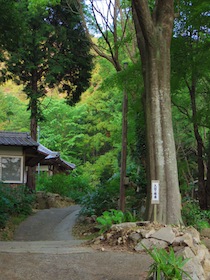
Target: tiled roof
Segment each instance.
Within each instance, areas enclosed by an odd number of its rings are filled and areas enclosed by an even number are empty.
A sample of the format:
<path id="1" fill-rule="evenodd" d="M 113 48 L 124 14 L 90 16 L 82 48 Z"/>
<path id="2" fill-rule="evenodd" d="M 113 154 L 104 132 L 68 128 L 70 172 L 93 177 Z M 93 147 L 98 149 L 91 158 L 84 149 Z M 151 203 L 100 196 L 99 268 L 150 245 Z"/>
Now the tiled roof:
<path id="1" fill-rule="evenodd" d="M 38 148 L 38 152 L 40 152 L 40 153 L 45 155 L 46 156 L 44 160 L 45 160 L 45 162 L 49 161 L 54 159 L 59 165 L 61 165 L 67 169 L 71 169 L 69 170 L 75 169 L 75 164 L 67 162 L 68 161 L 63 160 L 60 156 L 59 152 L 56 152 L 51 150 L 47 148 L 41 144 L 39 144 Z"/>
<path id="2" fill-rule="evenodd" d="M 38 153 L 43 155 L 46 162 L 52 160 L 53 160 L 53 162 L 58 164 L 62 166 L 66 169 L 71 170 L 75 168 L 76 166 L 72 163 L 70 163 L 60 158 L 60 154 L 57 152 L 52 151 L 49 149 L 40 144 L 39 144 L 34 140 L 31 137 L 28 133 L 14 132 L 10 132 L 0 131 L 0 146 L 20 146 L 27 147 L 25 146 L 32 147 L 38 147 L 38 150 L 37 148 Z"/>
<path id="3" fill-rule="evenodd" d="M 38 144 L 35 140 L 34 141 L 28 133 L 23 132 L 10 132 L 0 131 L 0 145 L 7 146 L 29 146 L 31 147 L 36 146 L 37 148 Z"/>
<path id="4" fill-rule="evenodd" d="M 65 165 L 67 167 L 69 167 L 71 169 L 75 169 L 76 167 L 76 165 L 72 163 L 70 163 L 62 159 L 61 160 L 64 166 Z"/>
<path id="5" fill-rule="evenodd" d="M 57 152 L 52 151 L 41 144 L 39 144 L 38 149 L 39 152 L 47 156 L 46 157 L 45 159 L 47 159 L 59 157 L 59 153 Z"/>

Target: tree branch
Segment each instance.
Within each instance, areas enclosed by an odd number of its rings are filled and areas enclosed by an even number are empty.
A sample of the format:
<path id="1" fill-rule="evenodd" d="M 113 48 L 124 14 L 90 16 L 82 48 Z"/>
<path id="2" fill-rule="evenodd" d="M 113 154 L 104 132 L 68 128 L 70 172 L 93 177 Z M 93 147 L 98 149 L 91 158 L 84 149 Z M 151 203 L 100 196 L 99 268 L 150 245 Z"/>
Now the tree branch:
<path id="1" fill-rule="evenodd" d="M 133 8 L 135 11 L 139 26 L 141 26 L 141 31 L 145 41 L 147 42 L 148 46 L 153 46 L 154 42 L 155 43 L 153 39 L 154 35 L 154 26 L 149 7 L 148 2 L 147 0 L 132 0 Z"/>
<path id="2" fill-rule="evenodd" d="M 82 5 L 80 0 L 76 0 L 78 5 L 78 10 L 80 14 L 82 21 L 83 27 L 86 33 L 86 35 L 91 45 L 91 46 L 96 53 L 100 56 L 106 59 L 112 63 L 115 68 L 115 64 L 112 58 L 112 56 L 110 56 L 104 52 L 93 42 L 92 37 L 89 32 L 85 18 Z M 71 6 L 68 0 L 67 1 L 67 3 L 69 7 Z"/>

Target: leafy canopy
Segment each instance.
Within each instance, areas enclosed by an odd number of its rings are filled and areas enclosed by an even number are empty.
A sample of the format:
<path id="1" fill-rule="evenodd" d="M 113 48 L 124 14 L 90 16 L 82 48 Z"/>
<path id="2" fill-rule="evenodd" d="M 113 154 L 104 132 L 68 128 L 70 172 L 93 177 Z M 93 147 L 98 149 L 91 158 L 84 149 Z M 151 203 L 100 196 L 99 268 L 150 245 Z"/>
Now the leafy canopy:
<path id="1" fill-rule="evenodd" d="M 47 88 L 51 88 L 55 86 L 59 86 L 60 90 L 67 93 L 67 101 L 72 104 L 78 101 L 80 95 L 88 86 L 92 64 L 91 62 L 92 58 L 89 52 L 90 47 L 81 23 L 80 17 L 64 5 L 65 1 L 58 5 L 50 5 L 43 9 L 43 6 L 38 5 L 32 14 L 28 8 L 30 1 L 25 0 L 16 3 L 17 12 L 20 20 L 17 23 L 21 29 L 21 33 L 18 38 L 18 43 L 6 48 L 7 52 L 4 57 L 5 69 L 2 70 L 3 74 L 3 79 L 13 79 L 16 83 L 24 85 L 24 91 L 30 100 L 29 107 L 31 109 L 35 101 L 39 105 L 39 99 L 45 96 Z M 39 112 L 36 112 L 36 119 L 40 118 Z"/>

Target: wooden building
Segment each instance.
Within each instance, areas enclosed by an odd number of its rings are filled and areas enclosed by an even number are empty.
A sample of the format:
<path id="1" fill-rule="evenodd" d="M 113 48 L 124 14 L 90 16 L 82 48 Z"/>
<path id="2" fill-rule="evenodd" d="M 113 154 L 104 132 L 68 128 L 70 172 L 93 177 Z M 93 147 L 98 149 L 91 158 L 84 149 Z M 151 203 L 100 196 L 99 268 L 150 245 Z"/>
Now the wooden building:
<path id="1" fill-rule="evenodd" d="M 28 168 L 31 167 L 39 166 L 38 170 L 41 171 L 43 165 L 47 171 L 48 170 L 50 174 L 61 173 L 59 172 L 68 173 L 75 168 L 75 165 L 62 160 L 59 153 L 50 150 L 33 140 L 28 133 L 16 132 L 10 132 L 0 131 L 0 181 L 4 183 L 13 184 L 27 184 L 28 179 L 27 172 Z"/>

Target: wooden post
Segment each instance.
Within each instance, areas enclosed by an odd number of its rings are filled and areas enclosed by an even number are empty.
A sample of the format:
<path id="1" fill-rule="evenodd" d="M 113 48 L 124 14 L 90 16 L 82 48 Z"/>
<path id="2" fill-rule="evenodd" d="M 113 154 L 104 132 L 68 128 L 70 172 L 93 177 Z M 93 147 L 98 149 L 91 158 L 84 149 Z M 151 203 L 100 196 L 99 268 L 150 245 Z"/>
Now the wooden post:
<path id="1" fill-rule="evenodd" d="M 127 93 L 126 88 L 124 88 L 123 97 L 122 117 L 122 141 L 121 160 L 121 165 L 120 184 L 120 209 L 123 213 L 125 210 L 125 186 L 126 168 L 127 149 L 127 120 L 128 102 L 128 97 Z M 124 63 L 124 69 L 126 69 L 127 65 L 127 63 Z"/>
<path id="2" fill-rule="evenodd" d="M 156 224 L 157 220 L 157 206 L 159 203 L 159 181 L 157 180 L 152 180 L 151 183 L 151 202 L 154 206 L 154 221 Z"/>

